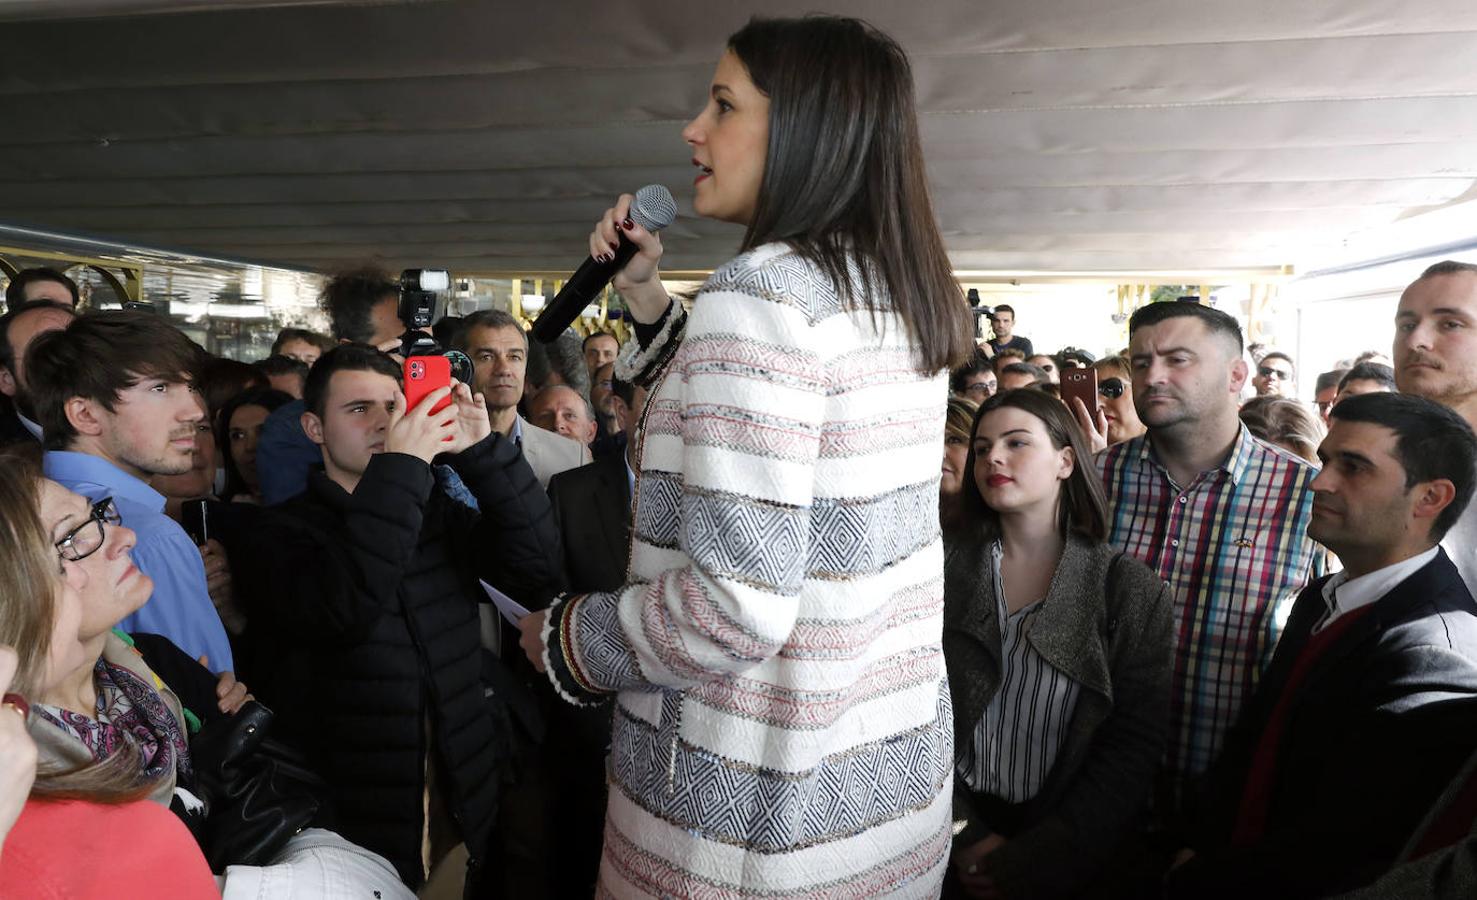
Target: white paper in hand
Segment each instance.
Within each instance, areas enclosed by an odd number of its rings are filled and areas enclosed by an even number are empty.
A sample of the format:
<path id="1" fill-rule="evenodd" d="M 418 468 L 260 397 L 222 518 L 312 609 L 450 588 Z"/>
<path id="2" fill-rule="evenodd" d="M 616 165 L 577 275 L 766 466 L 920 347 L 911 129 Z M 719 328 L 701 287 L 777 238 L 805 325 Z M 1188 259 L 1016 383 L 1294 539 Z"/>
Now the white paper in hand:
<path id="1" fill-rule="evenodd" d="M 484 580 L 479 580 L 479 583 L 497 608 L 508 621 L 515 626 L 519 625 L 521 620 L 531 612 Z"/>

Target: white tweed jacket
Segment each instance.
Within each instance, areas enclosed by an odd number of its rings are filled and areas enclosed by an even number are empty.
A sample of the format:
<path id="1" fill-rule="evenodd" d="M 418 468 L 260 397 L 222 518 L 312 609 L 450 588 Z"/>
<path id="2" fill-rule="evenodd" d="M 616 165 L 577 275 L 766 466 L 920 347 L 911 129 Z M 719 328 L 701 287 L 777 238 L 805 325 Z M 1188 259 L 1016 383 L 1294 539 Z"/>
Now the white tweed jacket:
<path id="1" fill-rule="evenodd" d="M 687 316 L 675 305 L 661 335 L 648 346 L 632 346 L 621 364 L 629 376 L 655 384 L 642 431 L 629 581 L 620 592 L 573 598 L 552 610 L 546 631 L 551 676 L 567 697 L 617 691 L 600 896 L 937 897 L 951 839 L 952 720 L 941 649 L 943 555 L 936 507 L 946 396 L 944 377 L 919 375 L 903 324 L 889 312 L 848 311 L 824 274 L 782 244 L 746 252 L 712 275 Z"/>

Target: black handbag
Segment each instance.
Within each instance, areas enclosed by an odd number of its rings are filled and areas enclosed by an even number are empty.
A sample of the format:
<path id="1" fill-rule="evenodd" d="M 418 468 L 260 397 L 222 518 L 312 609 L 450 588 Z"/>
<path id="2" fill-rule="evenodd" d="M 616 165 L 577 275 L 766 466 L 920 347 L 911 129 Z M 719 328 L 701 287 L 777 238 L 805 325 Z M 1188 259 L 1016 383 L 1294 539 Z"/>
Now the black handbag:
<path id="1" fill-rule="evenodd" d="M 206 722 L 190 743 L 197 795 L 207 804 L 203 820 L 193 829 L 212 870 L 220 874 L 228 865 L 264 865 L 303 827 L 332 827 L 327 784 L 312 771 L 303 755 L 268 736 L 273 715 L 270 709 L 255 701 L 249 701 L 234 715 L 216 717 Z"/>

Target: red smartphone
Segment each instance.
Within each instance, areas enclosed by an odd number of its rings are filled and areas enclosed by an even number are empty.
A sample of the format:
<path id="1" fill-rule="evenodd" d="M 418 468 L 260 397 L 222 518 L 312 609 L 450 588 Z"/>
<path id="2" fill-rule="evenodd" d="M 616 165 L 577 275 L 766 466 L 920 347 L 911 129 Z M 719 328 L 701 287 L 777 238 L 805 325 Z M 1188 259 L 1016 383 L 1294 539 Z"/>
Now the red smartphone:
<path id="1" fill-rule="evenodd" d="M 1069 411 L 1076 410 L 1071 399 L 1076 398 L 1081 399 L 1089 414 L 1094 414 L 1098 407 L 1097 374 L 1094 368 L 1065 368 L 1060 370 L 1060 391 L 1062 399 L 1068 406 Z"/>
<path id="2" fill-rule="evenodd" d="M 416 407 L 424 397 L 439 388 L 451 386 L 450 361 L 442 356 L 411 356 L 405 360 L 403 368 L 404 393 L 408 412 Z M 451 404 L 451 398 L 449 394 L 431 409 L 432 413 L 439 412 Z"/>

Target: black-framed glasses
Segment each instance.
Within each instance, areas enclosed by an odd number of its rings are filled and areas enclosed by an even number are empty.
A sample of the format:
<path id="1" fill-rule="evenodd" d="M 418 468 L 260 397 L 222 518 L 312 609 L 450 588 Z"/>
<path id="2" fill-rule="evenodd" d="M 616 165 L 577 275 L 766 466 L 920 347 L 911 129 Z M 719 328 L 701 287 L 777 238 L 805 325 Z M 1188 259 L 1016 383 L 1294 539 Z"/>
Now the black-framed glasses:
<path id="1" fill-rule="evenodd" d="M 55 545 L 62 559 L 75 562 L 84 559 L 97 551 L 105 541 L 105 524 L 121 525 L 122 521 L 121 516 L 112 497 L 106 497 L 91 505 L 88 519 L 58 540 Z"/>
<path id="2" fill-rule="evenodd" d="M 986 381 L 980 381 L 969 384 L 963 389 L 963 393 L 970 395 L 989 396 L 993 394 L 994 390 L 994 385 Z"/>
<path id="3" fill-rule="evenodd" d="M 1259 374 L 1265 378 L 1275 377 L 1282 381 L 1290 380 L 1292 376 L 1290 372 L 1266 366 L 1261 366 L 1258 370 Z"/>
<path id="4" fill-rule="evenodd" d="M 1110 399 L 1116 399 L 1122 396 L 1127 388 L 1121 378 L 1111 377 L 1102 380 L 1098 385 L 1097 389 L 1099 394 Z"/>

